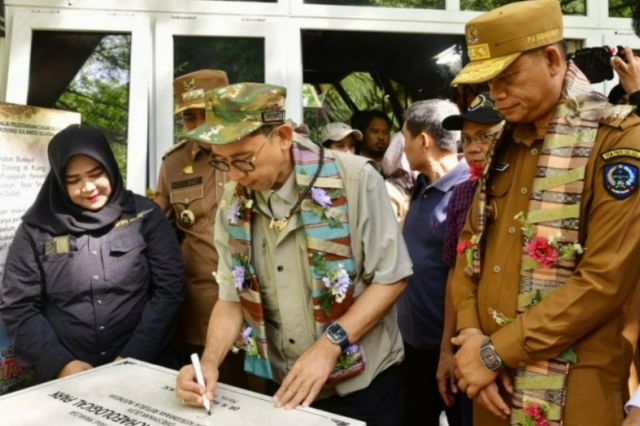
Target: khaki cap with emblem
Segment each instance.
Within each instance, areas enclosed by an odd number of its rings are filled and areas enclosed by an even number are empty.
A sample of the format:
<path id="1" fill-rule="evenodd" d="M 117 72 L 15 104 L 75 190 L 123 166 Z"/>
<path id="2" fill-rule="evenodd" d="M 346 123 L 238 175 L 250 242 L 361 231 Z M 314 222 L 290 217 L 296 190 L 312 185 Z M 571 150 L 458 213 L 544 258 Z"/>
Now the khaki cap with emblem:
<path id="1" fill-rule="evenodd" d="M 222 145 L 236 142 L 264 125 L 285 123 L 285 110 L 286 88 L 279 86 L 261 83 L 240 83 L 209 91 L 205 94 L 206 102 L 206 116 L 205 123 L 187 134 L 188 138 L 209 144 Z"/>
<path id="2" fill-rule="evenodd" d="M 173 82 L 175 101 L 175 105 L 174 116 L 188 109 L 195 108 L 205 109 L 205 91 L 229 85 L 229 83 L 226 72 L 219 70 L 202 69 L 177 77 Z"/>
<path id="3" fill-rule="evenodd" d="M 470 61 L 452 81 L 451 85 L 466 84 L 473 84 L 485 82 L 497 76 L 519 57 L 523 52 L 558 42 L 563 39 L 563 19 L 559 0 L 530 0 L 520 1 L 503 6 L 481 15 L 468 22 L 465 27 L 465 34 L 467 45 L 467 50 Z"/>

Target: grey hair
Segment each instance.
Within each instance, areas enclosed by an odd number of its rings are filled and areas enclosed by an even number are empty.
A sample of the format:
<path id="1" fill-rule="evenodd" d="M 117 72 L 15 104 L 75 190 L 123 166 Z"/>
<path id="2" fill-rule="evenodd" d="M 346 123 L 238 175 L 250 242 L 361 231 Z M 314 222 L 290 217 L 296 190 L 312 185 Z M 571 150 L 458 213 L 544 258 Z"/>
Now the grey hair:
<path id="1" fill-rule="evenodd" d="M 404 113 L 405 123 L 406 128 L 411 135 L 415 137 L 422 132 L 429 134 L 435 141 L 437 146 L 440 150 L 452 152 L 457 152 L 457 145 L 460 138 L 460 131 L 453 131 L 447 130 L 442 127 L 442 123 L 445 118 L 452 115 L 458 115 L 461 113 L 455 103 L 445 99 L 433 99 L 414 102 Z"/>

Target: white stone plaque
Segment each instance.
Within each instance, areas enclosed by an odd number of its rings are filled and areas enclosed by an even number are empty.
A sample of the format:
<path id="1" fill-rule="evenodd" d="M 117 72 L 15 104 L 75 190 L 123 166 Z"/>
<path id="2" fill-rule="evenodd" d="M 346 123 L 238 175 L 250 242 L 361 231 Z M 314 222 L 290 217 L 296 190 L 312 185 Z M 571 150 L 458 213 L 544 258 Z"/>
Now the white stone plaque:
<path id="1" fill-rule="evenodd" d="M 62 425 L 133 426 L 246 426 L 345 426 L 364 425 L 366 423 L 319 410 L 307 408 L 300 408 L 289 411 L 275 408 L 270 397 L 224 384 L 218 384 L 211 416 L 203 408 L 185 407 L 176 399 L 174 390 L 177 371 L 168 369 L 133 359 L 125 359 L 72 376 L 49 382 L 0 397 L 0 421 L 3 425 L 20 426 Z"/>

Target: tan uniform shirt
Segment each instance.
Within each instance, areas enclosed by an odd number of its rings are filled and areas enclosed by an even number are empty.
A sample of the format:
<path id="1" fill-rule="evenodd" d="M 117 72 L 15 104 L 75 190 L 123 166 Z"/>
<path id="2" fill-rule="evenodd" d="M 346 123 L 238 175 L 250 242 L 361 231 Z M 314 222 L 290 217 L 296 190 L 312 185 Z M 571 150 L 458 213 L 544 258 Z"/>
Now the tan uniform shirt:
<path id="1" fill-rule="evenodd" d="M 604 160 L 601 154 L 615 148 L 629 148 L 640 151 L 640 118 L 633 114 L 616 126 L 601 126 L 587 169 L 581 209 L 581 241 L 585 251 L 574 273 L 562 288 L 557 290 L 507 326 L 499 327 L 489 314 L 489 308 L 511 317 L 516 316 L 523 237 L 519 222 L 513 218 L 519 212 L 527 210 L 542 141 L 535 139 L 531 126 L 519 125 L 507 145 L 497 150 L 493 168 L 498 163 L 509 164 L 503 173 L 492 169 L 488 192 L 488 201 L 495 209 L 494 217 L 488 222 L 480 282 L 477 286 L 464 272 L 465 261 L 463 256 L 458 256 L 453 285 L 453 295 L 458 317 L 458 328 L 479 327 L 489 336 L 506 365 L 513 368 L 521 361 L 549 359 L 573 344 L 579 362 L 570 368 L 564 426 L 619 425 L 622 421 L 622 409 L 626 394 L 626 380 L 631 359 L 631 346 L 620 334 L 623 322 L 622 307 L 637 285 L 640 272 L 640 195 L 637 191 L 621 201 L 608 193 L 604 186 L 603 168 L 620 161 L 640 168 L 640 159 L 631 157 L 620 157 Z M 508 424 L 475 405 L 474 410 L 474 425 L 501 425 Z M 476 217 L 469 217 L 460 238 L 468 240 L 477 228 Z M 469 211 L 477 211 L 477 197 Z"/>
<path id="2" fill-rule="evenodd" d="M 255 264 L 262 287 L 262 300 L 265 313 L 269 355 L 276 381 L 280 383 L 298 358 L 316 340 L 311 295 L 312 285 L 304 227 L 297 214 L 292 216 L 286 228 L 279 233 L 269 227 L 269 220 L 257 212 L 253 214 L 253 237 Z M 325 154 L 337 158 L 349 205 L 349 220 L 353 255 L 356 266 L 356 296 L 365 291 L 367 283 L 392 284 L 410 275 L 412 271 L 410 259 L 386 192 L 382 177 L 360 157 L 325 150 Z M 403 348 L 396 322 L 396 312 L 394 307 L 360 342 L 367 360 L 365 371 L 336 385 L 336 391 L 341 395 L 365 388 L 378 373 L 403 359 Z M 277 217 L 283 217 L 296 202 L 298 194 L 293 173 L 278 191 L 264 191 L 257 194 L 256 201 L 264 211 L 271 211 Z M 225 208 L 221 208 L 216 219 L 216 246 L 220 254 L 218 277 L 231 276 L 230 255 L 228 251 L 228 234 Z M 232 282 L 220 281 L 220 299 L 237 302 L 239 298 Z M 231 193 L 225 194 L 224 199 L 231 198 Z"/>
<path id="3" fill-rule="evenodd" d="M 168 152 L 164 158 L 160 169 L 156 194 L 154 199 L 177 229 L 187 276 L 185 300 L 182 311 L 179 332 L 186 343 L 201 346 L 205 344 L 209 317 L 218 295 L 218 286 L 212 274 L 217 268 L 218 256 L 213 243 L 214 224 L 218 203 L 223 193 L 227 175 L 208 164 L 210 152 L 204 149 L 196 141 L 183 141 Z M 196 218 L 192 226 L 181 219 L 181 215 L 186 209 L 190 210 Z"/>

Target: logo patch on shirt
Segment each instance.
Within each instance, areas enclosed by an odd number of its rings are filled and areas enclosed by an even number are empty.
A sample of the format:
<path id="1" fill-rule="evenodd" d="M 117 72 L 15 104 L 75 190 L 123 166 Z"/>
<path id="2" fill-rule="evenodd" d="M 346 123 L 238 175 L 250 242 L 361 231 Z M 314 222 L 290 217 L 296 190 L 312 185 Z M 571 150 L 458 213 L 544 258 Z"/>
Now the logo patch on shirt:
<path id="1" fill-rule="evenodd" d="M 603 173 L 604 186 L 607 192 L 615 198 L 621 200 L 626 198 L 635 192 L 638 186 L 638 167 L 627 163 L 620 162 L 618 163 L 609 164 L 604 166 Z"/>

